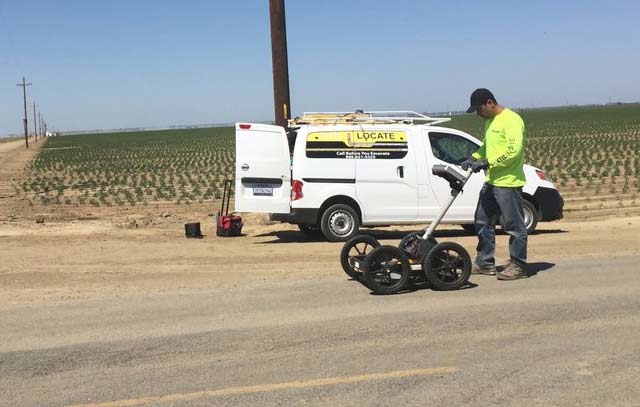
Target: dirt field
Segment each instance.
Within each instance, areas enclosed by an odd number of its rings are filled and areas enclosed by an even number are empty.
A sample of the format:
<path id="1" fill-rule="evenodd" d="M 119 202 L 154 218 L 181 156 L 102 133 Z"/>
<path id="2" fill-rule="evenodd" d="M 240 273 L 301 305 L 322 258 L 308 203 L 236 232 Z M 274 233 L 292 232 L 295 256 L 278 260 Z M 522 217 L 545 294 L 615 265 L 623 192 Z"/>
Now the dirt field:
<path id="1" fill-rule="evenodd" d="M 162 292 L 188 292 L 228 286 L 267 284 L 277 284 L 283 280 L 320 279 L 343 274 L 337 258 L 342 244 L 305 240 L 293 225 L 271 224 L 262 216 L 246 216 L 243 238 L 215 238 L 214 205 L 151 205 L 145 208 L 127 208 L 29 207 L 12 195 L 12 186 L 41 144 L 33 144 L 28 151 L 17 141 L 0 144 L 0 203 L 0 305 L 134 295 Z M 563 221 L 539 224 L 539 232 L 529 238 L 530 262 L 543 262 L 549 257 L 582 258 L 638 254 L 640 245 L 640 217 L 625 213 L 626 217 L 616 217 L 613 211 L 614 218 L 583 220 L 577 215 Z M 470 253 L 474 252 L 476 239 L 455 225 L 441 227 L 440 239 L 451 239 L 464 245 Z M 416 227 L 390 227 L 367 232 L 393 245 L 406 233 Z M 184 239 L 183 224 L 190 221 L 201 221 L 205 238 L 201 240 Z M 501 235 L 498 240 L 498 259 L 506 258 L 508 236 Z"/>

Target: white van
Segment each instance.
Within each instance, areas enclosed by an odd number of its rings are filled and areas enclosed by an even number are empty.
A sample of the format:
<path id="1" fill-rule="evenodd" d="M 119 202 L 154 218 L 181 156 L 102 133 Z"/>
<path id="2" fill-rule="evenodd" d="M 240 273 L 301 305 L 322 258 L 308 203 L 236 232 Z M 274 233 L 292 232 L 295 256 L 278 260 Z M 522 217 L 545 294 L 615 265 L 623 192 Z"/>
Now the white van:
<path id="1" fill-rule="evenodd" d="M 311 234 L 321 233 L 330 241 L 345 241 L 357 234 L 360 226 L 425 224 L 433 221 L 450 192 L 450 187 L 444 179 L 432 175 L 430 170 L 434 164 L 460 164 L 481 146 L 481 142 L 467 133 L 437 125 L 450 119 L 429 117 L 413 112 L 359 112 L 353 113 L 305 113 L 302 117 L 291 120 L 287 129 L 279 126 L 249 123 L 236 123 L 236 156 L 235 211 L 241 212 L 271 213 L 271 219 L 299 225 L 303 232 Z M 533 232 L 539 221 L 550 221 L 562 218 L 563 199 L 543 171 L 525 164 L 526 184 L 523 188 L 523 201 L 528 232 Z M 472 175 L 464 190 L 446 214 L 443 222 L 463 225 L 466 229 L 473 230 L 474 215 L 480 190 L 484 181 L 484 172 Z"/>

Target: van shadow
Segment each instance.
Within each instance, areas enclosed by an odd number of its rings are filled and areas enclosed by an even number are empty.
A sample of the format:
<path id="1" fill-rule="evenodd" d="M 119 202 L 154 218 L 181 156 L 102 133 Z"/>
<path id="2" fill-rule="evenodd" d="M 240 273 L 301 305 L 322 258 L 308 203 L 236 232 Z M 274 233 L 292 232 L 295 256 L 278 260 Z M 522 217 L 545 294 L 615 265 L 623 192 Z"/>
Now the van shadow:
<path id="1" fill-rule="evenodd" d="M 254 237 L 274 237 L 276 239 L 262 242 L 257 242 L 254 244 L 292 243 L 319 242 L 328 242 L 322 235 L 312 236 L 303 233 L 299 231 L 290 230 L 284 231 L 274 231 L 257 235 Z M 359 235 L 364 235 L 371 236 L 379 240 L 399 240 L 408 234 L 416 232 L 424 233 L 424 230 L 386 230 L 366 229 L 360 229 Z M 465 230 L 440 230 L 435 232 L 435 237 L 459 237 L 469 235 Z M 337 243 L 343 244 L 342 241 Z"/>
<path id="2" fill-rule="evenodd" d="M 542 230 L 536 230 L 531 234 L 528 236 L 533 236 L 550 234 L 554 234 L 567 233 L 568 231 L 560 229 L 546 229 Z M 501 236 L 507 235 L 507 234 L 502 228 L 498 227 L 496 229 L 496 235 Z M 473 232 L 467 234 L 470 236 L 474 236 L 476 234 Z"/>
<path id="3" fill-rule="evenodd" d="M 299 231 L 293 230 L 286 230 L 284 231 L 274 231 L 257 235 L 254 237 L 274 237 L 274 240 L 259 242 L 254 243 L 256 244 L 291 243 L 300 243 L 327 242 L 321 234 L 313 236 L 305 234 Z M 408 234 L 417 232 L 424 233 L 425 229 L 405 230 L 389 230 L 369 229 L 365 228 L 360 230 L 360 235 L 368 235 L 382 241 L 387 240 L 399 240 Z M 441 229 L 435 231 L 435 238 L 449 238 L 475 236 L 474 232 L 469 232 L 463 229 Z M 547 230 L 541 230 L 534 232 L 533 236 L 551 234 L 567 233 L 567 231 L 559 229 L 551 229 Z M 497 230 L 496 235 L 507 235 L 503 230 Z"/>

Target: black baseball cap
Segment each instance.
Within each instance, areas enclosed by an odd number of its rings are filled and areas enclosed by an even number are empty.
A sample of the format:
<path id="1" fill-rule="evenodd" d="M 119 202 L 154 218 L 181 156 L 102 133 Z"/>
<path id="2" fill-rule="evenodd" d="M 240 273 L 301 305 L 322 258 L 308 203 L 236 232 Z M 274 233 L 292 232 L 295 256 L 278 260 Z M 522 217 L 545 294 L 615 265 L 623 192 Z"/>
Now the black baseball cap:
<path id="1" fill-rule="evenodd" d="M 479 106 L 485 104 L 488 100 L 492 100 L 495 102 L 497 102 L 492 92 L 485 88 L 478 88 L 471 93 L 470 100 L 470 107 L 466 111 L 466 113 L 472 113 L 476 111 Z"/>

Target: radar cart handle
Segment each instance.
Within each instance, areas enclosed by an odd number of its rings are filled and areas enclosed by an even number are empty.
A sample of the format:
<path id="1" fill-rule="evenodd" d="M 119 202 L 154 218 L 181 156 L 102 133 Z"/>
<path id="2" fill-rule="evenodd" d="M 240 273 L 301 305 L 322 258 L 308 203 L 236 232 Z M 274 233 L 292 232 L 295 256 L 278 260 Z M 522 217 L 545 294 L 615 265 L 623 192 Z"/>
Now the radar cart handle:
<path id="1" fill-rule="evenodd" d="M 459 194 L 459 193 L 463 191 L 464 186 L 470 178 L 473 170 L 469 169 L 462 175 L 454 166 L 437 164 L 432 167 L 432 172 L 433 174 L 442 178 L 449 182 L 451 189 L 451 195 L 444 205 L 436 219 L 433 221 L 423 235 L 423 239 L 428 239 L 432 234 Z"/>

